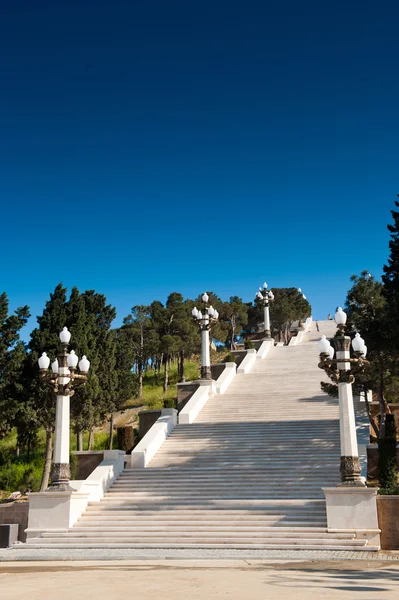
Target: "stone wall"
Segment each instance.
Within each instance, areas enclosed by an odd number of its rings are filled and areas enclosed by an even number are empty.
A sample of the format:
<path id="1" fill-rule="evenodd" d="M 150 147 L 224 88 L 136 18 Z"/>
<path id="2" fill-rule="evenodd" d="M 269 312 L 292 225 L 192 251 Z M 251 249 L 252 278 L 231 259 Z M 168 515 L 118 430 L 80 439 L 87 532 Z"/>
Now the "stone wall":
<path id="1" fill-rule="evenodd" d="M 246 356 L 247 354 L 247 350 L 240 350 L 238 351 L 232 351 L 231 353 L 234 357 L 235 362 L 238 368 Z"/>
<path id="2" fill-rule="evenodd" d="M 158 419 L 161 415 L 161 409 L 157 410 L 152 410 L 142 411 L 138 414 L 139 420 L 139 434 L 141 440 L 152 426 Z"/>
<path id="3" fill-rule="evenodd" d="M 378 521 L 381 532 L 381 550 L 399 550 L 399 496 L 377 496 L 377 503 Z"/>
<path id="4" fill-rule="evenodd" d="M 75 451 L 71 453 L 76 456 L 78 460 L 78 464 L 77 473 L 75 479 L 80 480 L 85 480 L 97 467 L 103 460 L 104 452 L 102 451 Z"/>
<path id="5" fill-rule="evenodd" d="M 227 363 L 219 363 L 211 365 L 211 375 L 213 380 L 217 380 L 226 367 L 225 364 Z"/>
<path id="6" fill-rule="evenodd" d="M 26 542 L 26 537 L 25 530 L 28 525 L 29 502 L 25 501 L 26 502 L 15 502 L 3 504 L 0 505 L 0 524 L 18 524 L 19 527 L 18 532 L 18 540 L 22 542 Z"/>
<path id="7" fill-rule="evenodd" d="M 199 387 L 199 383 L 195 382 L 188 382 L 186 383 L 180 383 L 177 385 L 178 391 L 178 400 L 177 409 L 179 413 L 192 397 L 194 393 Z"/>

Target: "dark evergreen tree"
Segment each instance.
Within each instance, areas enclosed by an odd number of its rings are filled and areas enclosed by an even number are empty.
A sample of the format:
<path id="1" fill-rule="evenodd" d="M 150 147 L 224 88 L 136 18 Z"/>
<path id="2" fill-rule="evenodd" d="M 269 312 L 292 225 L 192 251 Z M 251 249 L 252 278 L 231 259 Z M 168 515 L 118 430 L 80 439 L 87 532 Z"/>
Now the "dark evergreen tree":
<path id="1" fill-rule="evenodd" d="M 391 347 L 397 355 L 399 352 L 399 210 L 391 210 L 394 223 L 387 226 L 390 233 L 389 249 L 390 253 L 387 263 L 383 268 L 384 273 L 382 277 L 384 287 L 383 292 L 387 302 L 387 309 L 390 321 L 389 326 Z M 395 200 L 395 206 L 399 209 L 399 202 Z"/>
<path id="2" fill-rule="evenodd" d="M 221 311 L 220 318 L 228 324 L 228 337 L 230 344 L 230 350 L 235 350 L 235 337 L 241 335 L 243 328 L 248 324 L 248 308 L 247 304 L 243 303 L 242 299 L 237 296 L 231 296 L 228 302 L 223 303 Z"/>
<path id="3" fill-rule="evenodd" d="M 107 414 L 113 411 L 117 378 L 115 371 L 115 350 L 113 334 L 109 332 L 116 313 L 115 308 L 107 304 L 105 296 L 92 290 L 88 290 L 81 294 L 73 287 L 70 299 L 67 305 L 67 325 L 71 332 L 71 346 L 79 356 L 86 355 L 92 364 L 84 387 L 77 388 L 71 404 L 71 409 L 77 434 L 80 443 L 80 431 L 89 430 L 89 438 L 88 449 L 91 449 L 94 433 L 94 427 L 102 422 Z"/>
<path id="4" fill-rule="evenodd" d="M 24 343 L 20 340 L 20 331 L 27 321 L 30 315 L 28 306 L 18 308 L 14 314 L 9 315 L 9 304 L 7 294 L 3 292 L 0 296 L 0 436 L 3 435 L 19 422 L 27 423 L 27 413 L 23 400 L 23 389 L 22 370 L 24 361 L 26 356 Z"/>
<path id="5" fill-rule="evenodd" d="M 356 332 L 360 332 L 366 343 L 368 350 L 367 357 L 371 365 L 358 380 L 366 387 L 377 392 L 380 406 L 379 428 L 378 435 L 383 439 L 385 426 L 385 416 L 389 411 L 387 399 L 390 393 L 396 396 L 399 391 L 398 369 L 396 361 L 391 351 L 388 305 L 384 295 L 384 288 L 366 269 L 359 276 L 353 275 L 351 279 L 353 285 L 348 292 L 345 306 L 348 317 L 347 326 L 347 333 L 354 335 Z"/>
<path id="6" fill-rule="evenodd" d="M 125 339 L 128 339 L 131 348 L 131 352 L 133 352 L 138 382 L 137 396 L 141 399 L 143 390 L 143 375 L 147 364 L 150 358 L 156 353 L 159 341 L 153 320 L 151 318 L 151 312 L 150 307 L 142 305 L 137 305 L 132 308 L 132 312 L 124 320 L 123 331 L 124 329 Z"/>

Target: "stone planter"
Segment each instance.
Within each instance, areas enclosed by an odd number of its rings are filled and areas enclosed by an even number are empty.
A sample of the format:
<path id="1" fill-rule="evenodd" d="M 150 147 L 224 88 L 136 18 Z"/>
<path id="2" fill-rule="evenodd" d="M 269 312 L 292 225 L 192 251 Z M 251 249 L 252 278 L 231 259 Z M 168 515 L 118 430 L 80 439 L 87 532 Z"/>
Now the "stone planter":
<path id="1" fill-rule="evenodd" d="M 381 530 L 381 550 L 399 550 L 399 495 L 393 496 L 378 495 L 377 498 L 378 523 Z"/>
<path id="2" fill-rule="evenodd" d="M 150 410 L 142 411 L 138 414 L 139 420 L 139 434 L 141 440 L 145 435 L 151 428 L 161 415 L 162 413 L 162 409 L 158 409 L 156 410 Z"/>
<path id="3" fill-rule="evenodd" d="M 0 524 L 18 524 L 18 540 L 22 542 L 26 541 L 25 529 L 27 528 L 28 524 L 29 502 L 16 502 L 1 504 L 0 507 Z"/>
<path id="4" fill-rule="evenodd" d="M 104 451 L 103 450 L 99 451 L 74 451 L 70 454 L 77 456 L 78 465 L 77 469 L 76 480 L 85 480 L 99 465 L 103 461 Z"/>

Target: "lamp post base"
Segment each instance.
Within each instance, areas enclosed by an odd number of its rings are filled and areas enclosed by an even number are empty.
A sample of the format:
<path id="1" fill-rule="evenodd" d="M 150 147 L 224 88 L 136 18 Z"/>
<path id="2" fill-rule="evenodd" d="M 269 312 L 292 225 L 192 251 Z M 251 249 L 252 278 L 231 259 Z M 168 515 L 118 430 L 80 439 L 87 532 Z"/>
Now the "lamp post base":
<path id="1" fill-rule="evenodd" d="M 209 366 L 201 366 L 201 379 L 210 380 L 212 380 L 211 369 L 211 367 Z"/>
<path id="2" fill-rule="evenodd" d="M 69 484 L 70 478 L 70 463 L 54 463 L 52 469 L 50 477 L 51 481 L 49 486 L 46 491 L 73 491 Z"/>
<path id="3" fill-rule="evenodd" d="M 271 334 L 270 330 L 265 330 L 264 333 L 264 337 L 265 339 L 269 339 L 271 338 Z"/>
<path id="4" fill-rule="evenodd" d="M 340 470 L 341 476 L 341 482 L 338 487 L 366 487 L 361 478 L 361 468 L 360 461 L 358 457 L 346 456 L 341 456 Z"/>

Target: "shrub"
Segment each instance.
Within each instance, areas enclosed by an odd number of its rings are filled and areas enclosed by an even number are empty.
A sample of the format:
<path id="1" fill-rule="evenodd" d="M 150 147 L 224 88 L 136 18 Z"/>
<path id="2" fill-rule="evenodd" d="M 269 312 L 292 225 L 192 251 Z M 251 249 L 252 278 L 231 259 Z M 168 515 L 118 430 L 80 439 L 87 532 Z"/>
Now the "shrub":
<path id="1" fill-rule="evenodd" d="M 386 490 L 394 490 L 397 486 L 397 475 L 396 452 L 396 429 L 394 417 L 392 414 L 387 414 L 386 417 L 384 438 L 378 440 L 379 455 L 378 464 L 380 486 Z"/>
<path id="2" fill-rule="evenodd" d="M 133 450 L 135 441 L 134 438 L 133 426 L 126 426 L 117 428 L 118 449 L 123 450 L 128 453 L 129 453 Z"/>
<path id="3" fill-rule="evenodd" d="M 168 398 L 164 400 L 164 408 L 176 408 L 177 400 L 174 398 Z"/>
<path id="4" fill-rule="evenodd" d="M 245 344 L 245 349 L 254 349 L 255 347 L 254 342 L 251 340 L 246 340 L 244 346 Z"/>
<path id="5" fill-rule="evenodd" d="M 225 362 L 235 362 L 235 359 L 233 354 L 229 353 L 225 356 L 224 361 Z"/>

